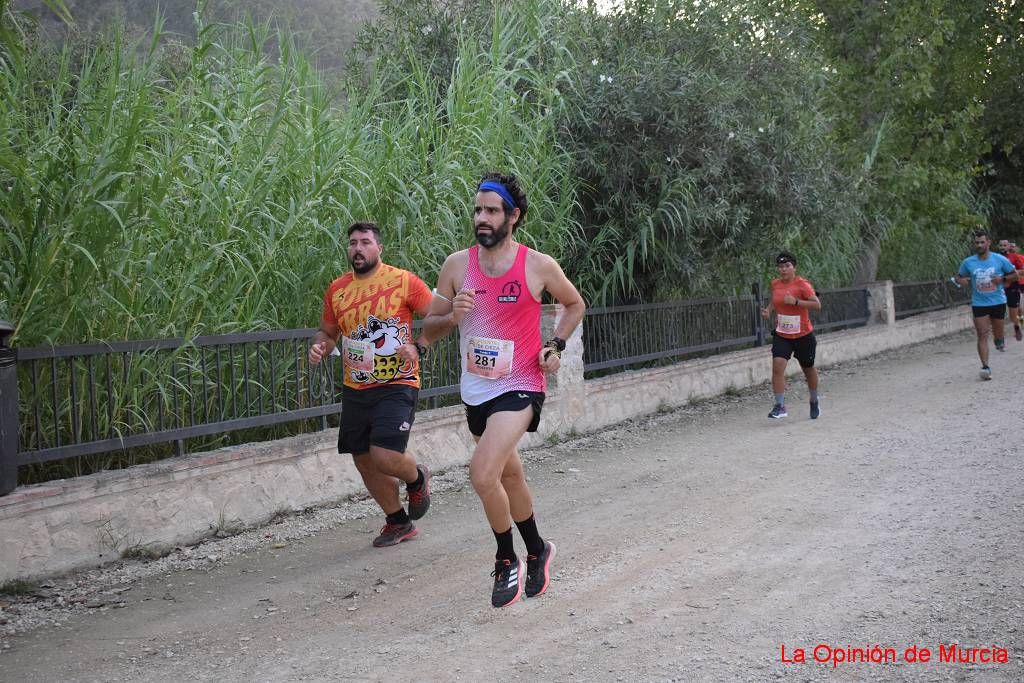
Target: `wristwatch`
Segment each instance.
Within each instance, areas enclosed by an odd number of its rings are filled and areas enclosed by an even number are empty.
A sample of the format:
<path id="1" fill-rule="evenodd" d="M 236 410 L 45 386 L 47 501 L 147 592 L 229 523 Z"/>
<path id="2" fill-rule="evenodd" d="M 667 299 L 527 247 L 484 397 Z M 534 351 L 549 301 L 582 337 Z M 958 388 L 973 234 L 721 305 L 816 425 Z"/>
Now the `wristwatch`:
<path id="1" fill-rule="evenodd" d="M 564 351 L 566 347 L 566 341 L 554 335 L 549 341 L 545 343 L 546 348 L 547 347 L 553 348 L 560 353 Z"/>
<path id="2" fill-rule="evenodd" d="M 429 351 L 429 347 L 419 342 L 413 342 L 418 352 L 420 360 L 427 358 Z"/>

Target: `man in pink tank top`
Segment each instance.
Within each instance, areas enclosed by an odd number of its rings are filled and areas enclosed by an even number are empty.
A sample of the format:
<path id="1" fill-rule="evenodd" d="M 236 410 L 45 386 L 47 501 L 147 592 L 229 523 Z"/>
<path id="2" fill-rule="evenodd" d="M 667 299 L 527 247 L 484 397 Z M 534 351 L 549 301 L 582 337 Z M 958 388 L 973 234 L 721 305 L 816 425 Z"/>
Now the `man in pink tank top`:
<path id="1" fill-rule="evenodd" d="M 491 605 L 502 608 L 517 601 L 525 590 L 527 597 L 541 596 L 548 587 L 555 545 L 540 536 L 517 445 L 526 431 L 537 431 L 546 388 L 545 373 L 557 371 L 565 342 L 583 319 L 585 304 L 554 258 L 517 243 L 514 236 L 528 212 L 528 200 L 515 177 L 489 172 L 479 184 L 475 199 L 474 226 L 477 245 L 448 256 L 440 272 L 436 292 L 424 324 L 424 336 L 435 340 L 458 326 L 462 361 L 461 393 L 470 430 L 477 443 L 470 464 L 470 480 L 480 498 L 497 543 Z M 540 333 L 541 295 L 546 290 L 565 308 L 550 340 L 543 342 Z M 513 547 L 512 522 L 519 530 L 527 549 L 526 562 L 518 558 Z"/>

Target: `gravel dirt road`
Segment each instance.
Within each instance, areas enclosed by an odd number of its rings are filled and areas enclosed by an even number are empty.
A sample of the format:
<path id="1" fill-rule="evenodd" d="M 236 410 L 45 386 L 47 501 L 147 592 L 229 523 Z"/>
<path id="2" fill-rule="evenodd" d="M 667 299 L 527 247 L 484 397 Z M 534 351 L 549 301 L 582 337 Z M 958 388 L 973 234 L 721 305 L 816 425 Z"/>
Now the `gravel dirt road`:
<path id="1" fill-rule="evenodd" d="M 365 500 L 313 512 L 151 562 L 136 562 L 51 581 L 30 597 L 0 599 L 0 681 L 274 681 L 325 680 L 722 681 L 802 680 L 1024 681 L 1024 451 L 1021 430 L 1024 345 L 1010 341 L 1008 353 L 993 355 L 994 380 L 979 382 L 972 336 L 963 334 L 822 371 L 822 419 L 807 419 L 805 386 L 797 382 L 789 393 L 789 419 L 770 421 L 767 387 L 716 399 L 524 454 L 542 533 L 559 546 L 549 593 L 497 611 L 488 605 L 494 541 L 462 467 L 435 478 L 434 502 L 417 539 L 383 551 L 369 546 L 381 520 Z M 894 663 L 832 662 L 876 645 L 897 655 Z M 931 650 L 929 663 L 907 663 L 903 653 L 912 646 Z M 946 661 L 954 645 L 972 661 Z M 1003 649 L 1006 663 L 986 661 Z"/>

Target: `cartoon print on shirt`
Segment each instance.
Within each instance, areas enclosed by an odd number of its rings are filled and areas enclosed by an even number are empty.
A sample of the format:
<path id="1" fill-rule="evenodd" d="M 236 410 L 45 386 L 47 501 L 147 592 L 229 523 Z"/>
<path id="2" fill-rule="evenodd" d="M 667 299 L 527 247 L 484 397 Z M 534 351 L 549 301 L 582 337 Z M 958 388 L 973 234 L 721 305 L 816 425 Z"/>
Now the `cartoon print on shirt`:
<path id="1" fill-rule="evenodd" d="M 372 342 L 374 356 L 374 369 L 372 374 L 357 370 L 350 371 L 353 381 L 362 384 L 390 381 L 398 376 L 406 377 L 411 374 L 410 364 L 402 360 L 397 353 L 397 349 L 403 343 L 402 339 L 410 338 L 408 326 L 401 323 L 400 318 L 395 317 L 384 320 L 379 319 L 371 314 L 368 318 L 365 326 L 361 324 L 351 335 L 353 339 Z"/>
<path id="2" fill-rule="evenodd" d="M 988 293 L 996 291 L 996 287 L 994 280 L 997 274 L 995 266 L 986 268 L 979 268 L 975 270 L 975 283 L 978 291 L 984 293 Z"/>

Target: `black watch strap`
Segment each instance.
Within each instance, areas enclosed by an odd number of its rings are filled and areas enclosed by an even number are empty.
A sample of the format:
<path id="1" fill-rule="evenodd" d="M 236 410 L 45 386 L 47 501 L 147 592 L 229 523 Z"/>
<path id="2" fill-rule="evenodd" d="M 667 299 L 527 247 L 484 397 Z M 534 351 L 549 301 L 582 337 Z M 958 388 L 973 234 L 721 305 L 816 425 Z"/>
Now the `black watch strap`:
<path id="1" fill-rule="evenodd" d="M 429 347 L 419 342 L 415 342 L 414 344 L 417 349 L 420 359 L 425 359 L 428 355 L 429 351 Z"/>
<path id="2" fill-rule="evenodd" d="M 556 336 L 550 339 L 545 345 L 546 346 L 553 348 L 560 353 L 564 351 L 566 347 L 566 341 Z"/>

